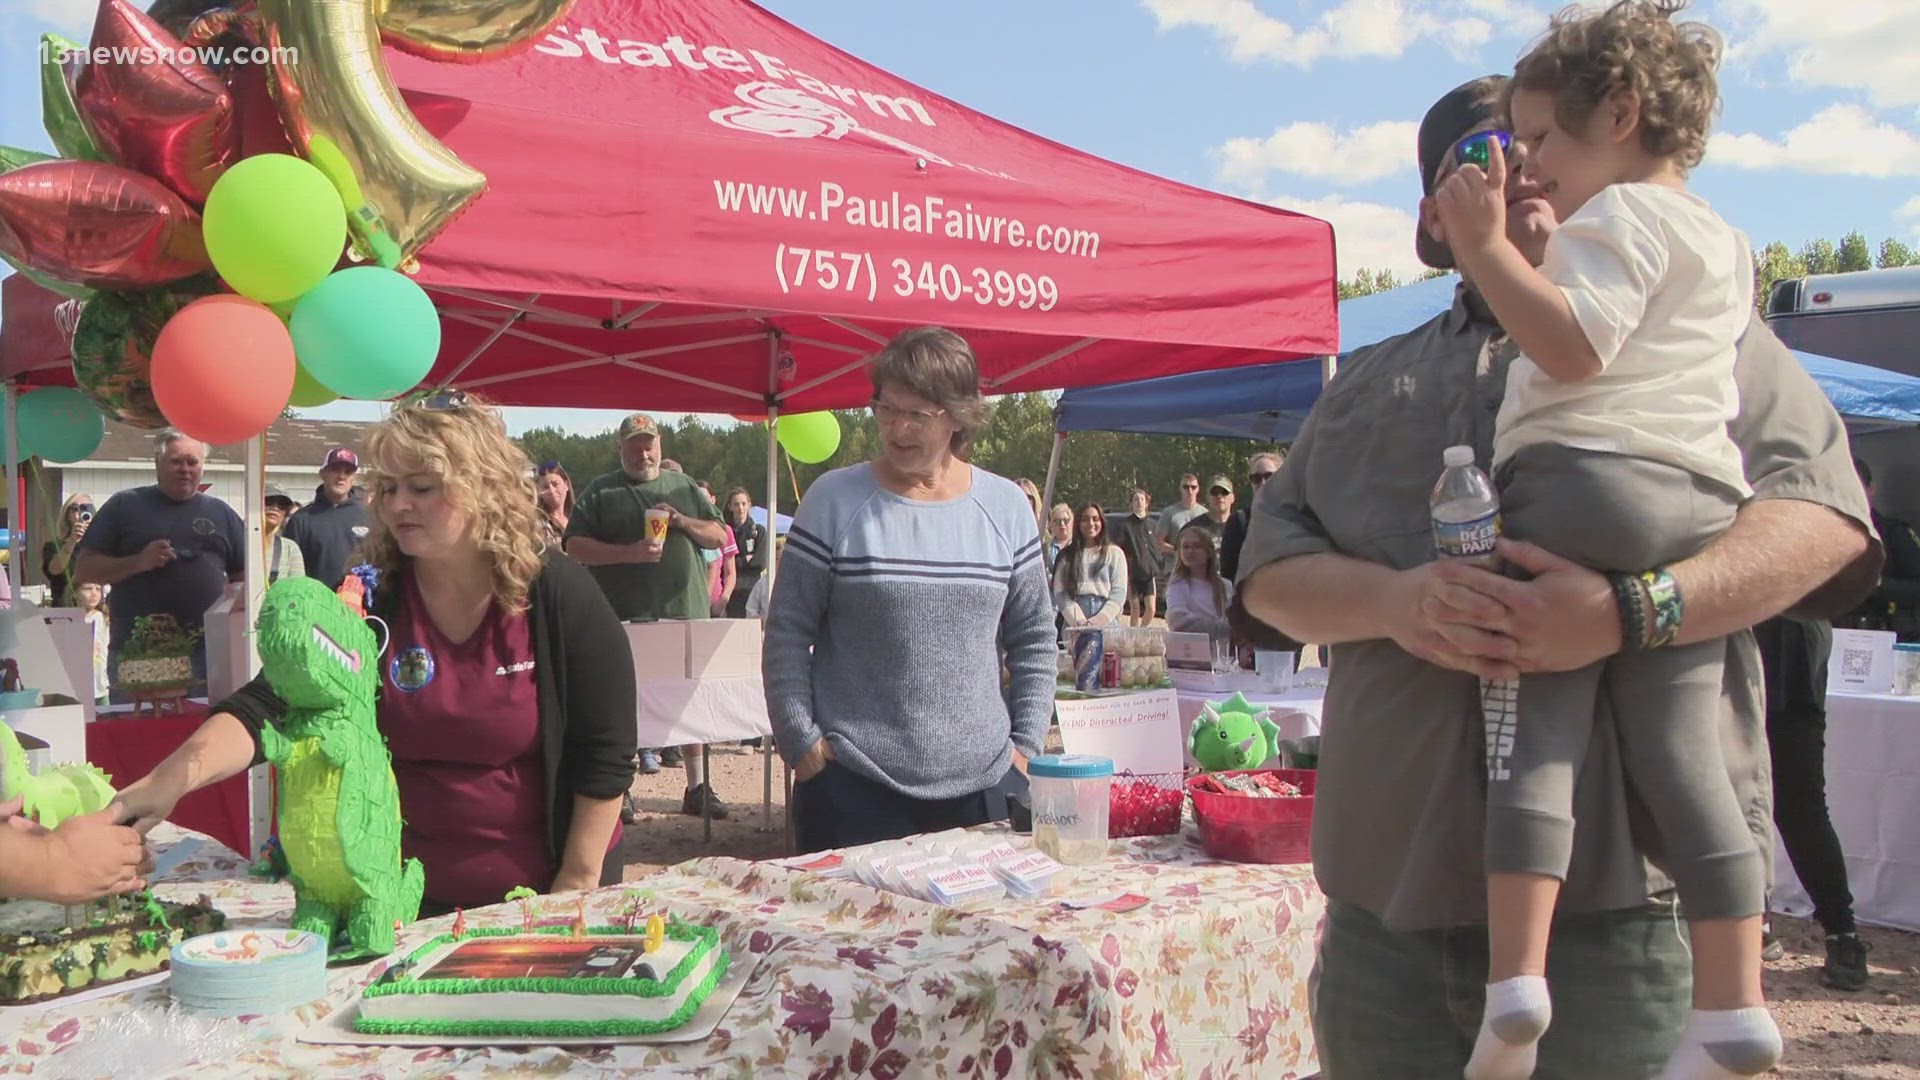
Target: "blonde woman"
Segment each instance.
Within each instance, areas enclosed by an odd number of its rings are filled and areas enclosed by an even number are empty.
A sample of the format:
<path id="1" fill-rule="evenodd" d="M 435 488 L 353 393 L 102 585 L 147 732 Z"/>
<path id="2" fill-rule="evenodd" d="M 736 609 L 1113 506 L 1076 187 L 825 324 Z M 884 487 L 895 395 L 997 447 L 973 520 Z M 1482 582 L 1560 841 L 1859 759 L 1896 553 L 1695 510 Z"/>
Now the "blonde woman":
<path id="1" fill-rule="evenodd" d="M 1037 485 L 1031 479 L 1024 477 L 1015 479 L 1015 484 L 1023 492 L 1032 508 L 1038 528 L 1044 533 L 1045 529 L 1045 518 L 1043 498 L 1042 493 Z"/>
<path id="2" fill-rule="evenodd" d="M 89 494 L 75 494 L 67 499 L 61 508 L 56 538 L 43 543 L 41 558 L 42 568 L 47 584 L 47 605 L 51 607 L 63 606 L 66 600 L 73 556 L 80 539 L 85 535 L 94 515 L 94 502 Z"/>
<path id="3" fill-rule="evenodd" d="M 530 466 L 493 409 L 452 390 L 396 409 L 369 434 L 370 529 L 363 552 L 381 574 L 370 609 L 390 627 L 382 664 L 377 721 L 393 753 L 403 818 L 402 847 L 426 867 L 427 915 L 491 904 L 519 884 L 550 892 L 590 889 L 621 880 L 619 808 L 633 777 L 635 696 L 630 652 L 622 627 L 591 576 L 542 540 Z M 213 714 L 179 750 L 120 795 L 144 831 L 168 816 L 182 796 L 261 762 L 259 731 L 286 711 L 284 703 L 261 677 L 213 708 Z"/>

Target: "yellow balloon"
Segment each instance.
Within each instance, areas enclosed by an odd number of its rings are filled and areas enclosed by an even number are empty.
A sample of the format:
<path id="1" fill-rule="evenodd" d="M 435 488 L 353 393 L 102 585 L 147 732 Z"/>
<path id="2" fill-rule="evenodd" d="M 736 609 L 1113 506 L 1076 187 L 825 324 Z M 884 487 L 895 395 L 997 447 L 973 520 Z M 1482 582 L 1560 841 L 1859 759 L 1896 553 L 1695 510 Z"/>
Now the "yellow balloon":
<path id="1" fill-rule="evenodd" d="M 274 66 L 274 84 L 285 127 L 296 148 L 335 183 L 345 201 L 356 253 L 389 269 L 398 268 L 442 231 L 485 189 L 487 179 L 429 134 L 408 109 L 390 75 L 381 50 L 382 34 L 398 48 L 436 59 L 483 60 L 532 45 L 569 10 L 573 0 L 259 0 L 258 12 Z"/>

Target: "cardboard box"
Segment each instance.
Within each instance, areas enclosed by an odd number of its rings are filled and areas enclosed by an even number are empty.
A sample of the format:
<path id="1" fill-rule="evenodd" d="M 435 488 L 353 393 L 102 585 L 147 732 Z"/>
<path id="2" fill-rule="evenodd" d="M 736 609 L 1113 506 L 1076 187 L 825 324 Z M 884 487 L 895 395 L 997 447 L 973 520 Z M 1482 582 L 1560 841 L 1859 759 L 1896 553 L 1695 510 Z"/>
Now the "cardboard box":
<path id="1" fill-rule="evenodd" d="M 247 613 L 243 584 L 230 582 L 222 597 L 205 612 L 203 626 L 207 668 L 208 701 L 221 701 L 251 680 L 248 634 L 254 632 Z"/>
<path id="2" fill-rule="evenodd" d="M 688 661 L 686 677 L 694 680 L 750 677 L 757 678 L 761 675 L 762 625 L 758 619 L 708 619 L 688 622 Z"/>
<path id="3" fill-rule="evenodd" d="M 48 764 L 84 763 L 86 759 L 86 711 L 77 704 L 7 711 L 4 721 L 17 732 L 34 736 L 46 743 L 45 760 Z M 119 786 L 129 783 L 139 777 L 114 777 Z"/>
<path id="4" fill-rule="evenodd" d="M 687 678 L 688 656 L 688 622 L 665 621 L 648 623 L 629 623 L 625 626 L 632 654 L 636 682 L 641 684 L 666 680 L 681 680 Z"/>

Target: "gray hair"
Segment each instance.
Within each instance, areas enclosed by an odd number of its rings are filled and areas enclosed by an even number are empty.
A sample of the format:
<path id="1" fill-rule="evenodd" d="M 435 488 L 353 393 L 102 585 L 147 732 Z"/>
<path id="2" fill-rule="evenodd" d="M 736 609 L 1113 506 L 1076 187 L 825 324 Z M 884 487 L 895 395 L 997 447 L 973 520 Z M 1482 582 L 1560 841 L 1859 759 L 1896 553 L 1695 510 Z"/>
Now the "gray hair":
<path id="1" fill-rule="evenodd" d="M 959 334 L 941 327 L 928 326 L 904 331 L 889 342 L 870 362 L 869 374 L 876 399 L 885 386 L 894 386 L 930 401 L 946 411 L 956 427 L 950 446 L 955 454 L 964 457 L 970 454 L 976 434 L 987 424 L 988 406 L 980 391 L 978 362 L 969 345 Z"/>
<path id="2" fill-rule="evenodd" d="M 174 444 L 182 442 L 191 442 L 206 449 L 205 443 L 175 428 L 170 427 L 164 429 L 157 434 L 154 441 L 154 458 L 156 463 L 163 459 Z"/>

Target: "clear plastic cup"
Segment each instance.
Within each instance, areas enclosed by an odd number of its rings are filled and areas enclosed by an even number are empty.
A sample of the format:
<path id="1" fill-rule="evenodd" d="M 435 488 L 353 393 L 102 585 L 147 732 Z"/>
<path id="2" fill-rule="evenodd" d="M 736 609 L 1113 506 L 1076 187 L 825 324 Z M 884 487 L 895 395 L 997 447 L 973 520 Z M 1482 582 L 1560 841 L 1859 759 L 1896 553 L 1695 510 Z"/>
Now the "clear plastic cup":
<path id="1" fill-rule="evenodd" d="M 1091 755 L 1043 755 L 1029 760 L 1028 771 L 1035 846 L 1063 864 L 1078 865 L 1103 861 L 1108 853 L 1109 803 L 1114 766 L 1110 758 Z"/>

